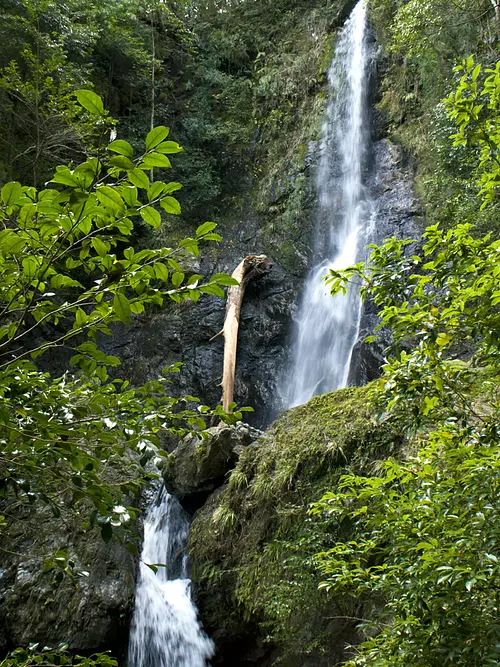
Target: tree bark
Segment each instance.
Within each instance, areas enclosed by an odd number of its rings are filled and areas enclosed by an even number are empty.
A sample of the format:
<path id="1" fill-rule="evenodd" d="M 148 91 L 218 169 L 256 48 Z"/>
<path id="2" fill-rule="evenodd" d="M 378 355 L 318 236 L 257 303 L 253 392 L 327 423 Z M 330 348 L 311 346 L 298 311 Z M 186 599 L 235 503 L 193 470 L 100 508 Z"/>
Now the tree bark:
<path id="1" fill-rule="evenodd" d="M 224 363 L 222 385 L 222 403 L 224 410 L 229 411 L 229 406 L 233 401 L 236 364 L 237 342 L 241 307 L 246 287 L 250 281 L 260 279 L 271 270 L 272 264 L 268 258 L 263 255 L 251 255 L 244 258 L 232 273 L 232 277 L 238 280 L 240 284 L 228 287 L 224 326 L 221 332 L 224 337 Z"/>

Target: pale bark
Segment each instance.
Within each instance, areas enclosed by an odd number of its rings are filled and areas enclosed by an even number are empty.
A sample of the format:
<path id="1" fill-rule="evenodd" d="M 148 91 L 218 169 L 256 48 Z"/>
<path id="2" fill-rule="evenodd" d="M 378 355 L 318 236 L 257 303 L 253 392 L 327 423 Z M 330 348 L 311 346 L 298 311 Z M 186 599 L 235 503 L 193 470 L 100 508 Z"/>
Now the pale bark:
<path id="1" fill-rule="evenodd" d="M 268 258 L 263 255 L 251 255 L 244 258 L 233 272 L 232 277 L 238 280 L 240 284 L 228 287 L 224 326 L 221 333 L 224 337 L 224 360 L 223 377 L 221 385 L 222 389 L 222 403 L 224 410 L 228 411 L 229 405 L 233 402 L 236 365 L 237 343 L 241 307 L 246 287 L 251 280 L 257 280 L 267 274 L 272 269 L 272 264 Z"/>

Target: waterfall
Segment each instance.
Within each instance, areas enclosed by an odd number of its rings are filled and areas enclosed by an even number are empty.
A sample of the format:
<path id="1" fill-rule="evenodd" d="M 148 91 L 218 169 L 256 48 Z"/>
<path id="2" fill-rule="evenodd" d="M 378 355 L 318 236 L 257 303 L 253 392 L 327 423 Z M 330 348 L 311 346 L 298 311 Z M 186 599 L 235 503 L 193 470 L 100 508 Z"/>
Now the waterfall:
<path id="1" fill-rule="evenodd" d="M 346 295 L 337 295 L 334 300 L 322 280 L 329 268 L 342 269 L 362 259 L 361 254 L 370 234 L 373 207 L 363 183 L 363 171 L 366 161 L 370 138 L 368 106 L 369 65 L 371 56 L 367 41 L 366 0 L 360 0 L 340 33 L 328 74 L 329 98 L 323 127 L 317 176 L 318 205 L 313 258 L 314 265 L 307 278 L 299 309 L 292 351 L 292 362 L 283 393 L 289 407 L 304 403 L 315 395 L 346 386 L 348 379 L 353 348 L 358 336 L 361 313 L 361 306 L 358 289 L 350 288 Z"/>
<path id="2" fill-rule="evenodd" d="M 204 634 L 197 620 L 197 611 L 191 599 L 186 549 L 189 526 L 188 517 L 174 497 L 162 491 L 157 500 L 148 511 L 144 527 L 144 538 L 131 632 L 128 661 L 128 667 L 205 667 L 209 658 L 214 654 L 214 643 Z M 156 573 L 147 565 L 163 564 L 167 567 L 159 567 Z"/>

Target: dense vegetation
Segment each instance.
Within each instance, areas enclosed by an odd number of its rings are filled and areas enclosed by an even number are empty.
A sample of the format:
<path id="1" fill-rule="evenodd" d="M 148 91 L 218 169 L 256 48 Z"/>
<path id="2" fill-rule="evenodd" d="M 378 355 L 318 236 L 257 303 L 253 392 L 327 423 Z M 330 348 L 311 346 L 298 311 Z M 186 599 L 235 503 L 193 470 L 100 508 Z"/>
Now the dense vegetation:
<path id="1" fill-rule="evenodd" d="M 162 457 L 158 432 L 203 428 L 210 409 L 168 395 L 167 376 L 138 388 L 116 379 L 119 360 L 100 351 L 99 342 L 113 324 L 171 301 L 223 294 L 220 286 L 232 281 L 222 273 L 207 279 L 184 268 L 187 255 L 198 257 L 200 241 L 221 241 L 206 217 L 219 216 L 223 229 L 249 209 L 261 215 L 259 232 L 289 271 L 301 273 L 301 251 L 306 249 L 312 199 L 305 174 L 308 142 L 316 137 L 324 104 L 324 78 L 331 51 L 330 37 L 342 13 L 342 3 L 280 0 L 86 1 L 8 0 L 0 11 L 0 296 L 1 494 L 4 534 L 25 518 L 24 508 L 41 506 L 54 517 L 137 547 L 129 529 L 139 487 L 150 479 L 143 466 L 151 456 Z M 247 449 L 225 487 L 198 516 L 191 538 L 206 595 L 213 595 L 212 623 L 224 625 L 220 602 L 255 623 L 286 660 L 347 659 L 338 644 L 365 642 L 352 654 L 352 665 L 400 666 L 495 665 L 500 661 L 498 620 L 499 361 L 498 225 L 500 174 L 500 22 L 498 0 L 371 0 L 371 15 L 382 49 L 379 106 L 387 138 L 401 143 L 415 161 L 417 186 L 429 224 L 421 251 L 396 238 L 373 250 L 369 263 L 328 277 L 335 290 L 360 277 L 395 340 L 379 384 L 319 398 L 280 419 L 262 446 Z M 52 579 L 86 577 L 66 551 L 39 555 Z M 53 652 L 18 651 L 2 665 L 71 664 L 65 646 Z M 74 659 L 77 665 L 116 664 L 108 655 Z M 69 373 L 42 371 L 47 354 Z M 176 181 L 166 179 L 172 153 L 176 154 Z"/>

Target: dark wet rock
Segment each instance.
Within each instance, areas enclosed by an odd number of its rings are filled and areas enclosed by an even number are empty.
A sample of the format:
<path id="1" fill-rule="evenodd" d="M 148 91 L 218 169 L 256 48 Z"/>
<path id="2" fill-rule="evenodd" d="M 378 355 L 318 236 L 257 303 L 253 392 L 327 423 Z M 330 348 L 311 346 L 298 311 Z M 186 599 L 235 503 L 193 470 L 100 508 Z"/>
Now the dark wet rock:
<path id="1" fill-rule="evenodd" d="M 0 651 L 4 652 L 34 642 L 55 646 L 62 642 L 68 643 L 71 650 L 84 654 L 109 649 L 117 658 L 124 657 L 134 595 L 136 558 L 117 542 L 104 543 L 96 530 L 85 532 L 78 528 L 72 528 L 50 516 L 47 512 L 25 510 L 31 514 L 19 520 L 19 535 L 14 527 L 1 543 L 5 550 L 0 561 Z M 85 570 L 89 576 L 66 577 L 58 584 L 54 578 L 55 571 L 44 571 L 42 554 L 54 553 L 58 550 L 64 550 L 74 562 L 75 570 Z"/>
<path id="2" fill-rule="evenodd" d="M 415 239 L 415 246 L 409 245 L 407 251 L 411 254 L 415 252 L 424 227 L 422 208 L 414 190 L 414 176 L 411 162 L 401 147 L 386 138 L 378 141 L 374 144 L 372 165 L 371 169 L 372 177 L 369 183 L 369 187 L 374 206 L 374 214 L 370 237 L 365 240 L 366 244 L 371 243 L 379 244 L 388 237 Z M 392 341 L 387 330 L 378 331 L 378 342 L 370 344 L 364 342 L 367 336 L 372 335 L 379 322 L 377 308 L 369 298 L 363 305 L 358 339 L 353 351 L 349 380 L 349 384 L 365 384 L 378 376 L 384 359 L 384 351 Z"/>
<path id="3" fill-rule="evenodd" d="M 240 422 L 231 426 L 224 424 L 208 429 L 204 438 L 197 436 L 187 436 L 183 439 L 174 452 L 172 460 L 164 474 L 166 488 L 170 494 L 176 495 L 184 506 L 191 511 L 200 507 L 210 493 L 220 486 L 224 481 L 227 474 L 235 465 L 242 451 L 262 436 L 262 432 Z"/>
<path id="4" fill-rule="evenodd" d="M 197 396 L 205 403 L 214 407 L 221 399 L 220 383 L 222 375 L 224 340 L 220 337 L 210 340 L 222 330 L 226 305 L 223 300 L 213 296 L 203 296 L 196 304 L 186 301 L 179 305 L 166 303 L 164 310 L 149 312 L 135 318 L 132 326 L 116 326 L 111 337 L 102 340 L 102 347 L 109 353 L 119 356 L 123 361 L 118 373 L 137 384 L 158 377 L 164 367 L 179 361 L 183 364 L 181 373 L 172 377 L 172 392 L 177 395 L 189 394 Z M 246 290 L 241 312 L 235 385 L 235 401 L 241 406 L 253 406 L 255 413 L 247 413 L 250 425 L 261 427 L 269 422 L 274 410 L 279 372 L 287 357 L 290 315 L 301 281 L 288 273 L 268 254 L 273 264 L 272 272 L 260 281 L 250 284 Z M 238 245 L 237 251 L 228 245 L 222 252 L 230 252 L 232 257 L 219 259 L 218 263 L 204 268 L 206 272 L 224 271 L 231 273 L 244 256 L 267 246 L 263 241 L 261 245 L 249 241 L 246 246 Z"/>

